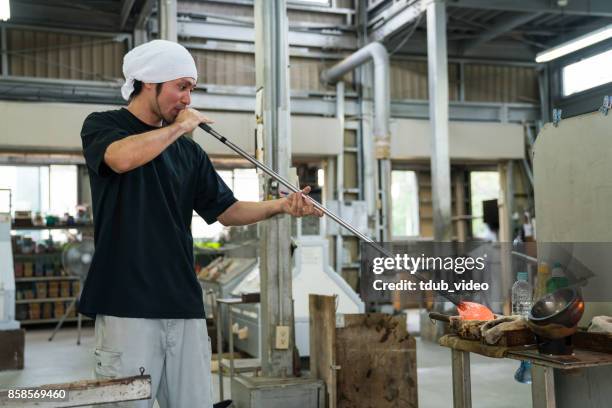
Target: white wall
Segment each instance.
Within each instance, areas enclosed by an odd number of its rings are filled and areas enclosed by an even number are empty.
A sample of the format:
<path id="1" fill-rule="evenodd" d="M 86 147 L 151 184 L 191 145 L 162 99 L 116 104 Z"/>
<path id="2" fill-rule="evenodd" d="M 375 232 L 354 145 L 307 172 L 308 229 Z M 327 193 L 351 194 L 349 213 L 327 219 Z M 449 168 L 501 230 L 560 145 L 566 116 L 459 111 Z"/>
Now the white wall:
<path id="1" fill-rule="evenodd" d="M 115 109 L 117 106 L 82 104 L 23 102 L 0 101 L 0 149 L 11 149 L 68 150 L 81 151 L 80 131 L 85 118 L 91 112 Z M 292 153 L 298 155 L 315 155 L 322 156 L 339 154 L 342 150 L 342 141 L 340 135 L 339 122 L 333 118 L 302 116 L 292 116 Z M 254 115 L 243 113 L 231 113 L 211 112 L 210 117 L 215 120 L 214 128 L 248 152 L 254 152 Z M 198 129 L 193 136 L 209 154 L 232 154 L 232 152 L 211 136 Z"/>
<path id="2" fill-rule="evenodd" d="M 523 126 L 516 124 L 511 124 L 476 122 L 468 122 L 450 121 L 449 126 L 449 152 L 451 159 L 476 160 L 497 160 L 522 159 L 525 151 Z M 401 160 L 429 159 L 431 150 L 431 133 L 429 121 L 413 119 L 393 119 L 391 125 L 391 153 L 392 159 Z"/>

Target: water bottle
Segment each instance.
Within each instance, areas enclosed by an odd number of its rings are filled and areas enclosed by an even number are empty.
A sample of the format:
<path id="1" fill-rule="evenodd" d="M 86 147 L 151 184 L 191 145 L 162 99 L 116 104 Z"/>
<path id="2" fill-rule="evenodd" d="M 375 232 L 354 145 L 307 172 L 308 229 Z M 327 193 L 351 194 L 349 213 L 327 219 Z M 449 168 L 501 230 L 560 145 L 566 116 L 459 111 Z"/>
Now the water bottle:
<path id="1" fill-rule="evenodd" d="M 528 272 L 519 272 L 517 275 L 517 279 L 512 288 L 512 314 L 520 316 L 527 320 L 532 304 L 532 288 L 528 281 Z M 527 384 L 531 384 L 531 363 L 527 361 L 522 361 L 514 376 L 516 381 Z"/>
<path id="2" fill-rule="evenodd" d="M 528 272 L 519 272 L 517 275 L 517 279 L 512 288 L 512 315 L 520 315 L 526 319 L 530 311 L 532 304 L 532 288 L 528 281 Z"/>

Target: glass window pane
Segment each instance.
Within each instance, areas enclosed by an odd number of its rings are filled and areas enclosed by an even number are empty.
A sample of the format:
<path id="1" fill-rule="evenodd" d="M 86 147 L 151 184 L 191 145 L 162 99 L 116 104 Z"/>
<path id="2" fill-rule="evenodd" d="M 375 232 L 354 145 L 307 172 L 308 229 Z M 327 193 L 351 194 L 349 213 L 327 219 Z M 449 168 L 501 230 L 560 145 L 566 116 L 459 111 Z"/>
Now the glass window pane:
<path id="1" fill-rule="evenodd" d="M 49 213 L 57 215 L 61 218 L 66 213 L 72 215 L 76 215 L 77 196 L 77 166 L 73 165 L 51 165 L 49 169 Z"/>
<path id="2" fill-rule="evenodd" d="M 238 200 L 247 201 L 259 201 L 259 186 L 258 177 L 255 169 L 236 169 L 232 170 L 219 170 L 218 173 L 234 194 Z M 198 215 L 194 212 L 192 220 L 192 234 L 195 239 L 209 239 L 216 240 L 223 230 L 223 226 L 218 222 L 209 225 Z"/>
<path id="3" fill-rule="evenodd" d="M 47 197 L 42 195 L 40 177 L 41 172 L 38 166 L 0 166 L 0 188 L 6 188 L 11 190 L 12 194 L 12 211 L 14 216 L 15 210 L 20 211 L 30 211 L 34 214 L 41 211 Z"/>
<path id="4" fill-rule="evenodd" d="M 562 71 L 563 79 L 563 94 L 566 96 L 592 88 L 601 85 L 612 82 L 612 49 L 603 53 L 587 58 L 575 63 L 565 66 Z"/>
<path id="5" fill-rule="evenodd" d="M 416 175 L 415 171 L 393 170 L 391 180 L 392 214 L 392 235 L 395 237 L 419 236 L 419 214 L 418 187 Z"/>
<path id="6" fill-rule="evenodd" d="M 475 238 L 489 239 L 492 233 L 482 219 L 483 215 L 483 209 L 482 202 L 486 200 L 498 199 L 500 194 L 499 173 L 494 171 L 471 171 L 470 176 L 471 212 L 473 217 L 472 222 L 472 233 Z"/>
<path id="7" fill-rule="evenodd" d="M 247 201 L 259 201 L 259 180 L 257 174 L 256 169 L 234 169 L 234 194 L 238 200 Z"/>

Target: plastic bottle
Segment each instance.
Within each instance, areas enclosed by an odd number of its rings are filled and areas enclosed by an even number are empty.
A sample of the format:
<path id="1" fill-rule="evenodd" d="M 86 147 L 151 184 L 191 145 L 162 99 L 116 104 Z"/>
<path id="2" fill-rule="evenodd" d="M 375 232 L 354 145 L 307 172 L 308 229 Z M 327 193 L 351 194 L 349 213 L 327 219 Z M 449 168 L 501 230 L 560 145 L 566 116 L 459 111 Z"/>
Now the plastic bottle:
<path id="1" fill-rule="evenodd" d="M 519 315 L 526 319 L 527 319 L 532 306 L 532 288 L 528 281 L 528 272 L 519 272 L 517 275 L 517 279 L 512 288 L 512 311 L 513 315 Z M 527 384 L 531 384 L 532 380 L 531 371 L 531 363 L 527 361 L 522 361 L 514 376 L 516 381 Z"/>
<path id="2" fill-rule="evenodd" d="M 537 274 L 537 284 L 534 295 L 534 300 L 538 300 L 549 292 L 547 292 L 547 285 L 548 281 L 551 277 L 550 269 L 547 263 L 543 262 L 538 265 Z"/>
<path id="3" fill-rule="evenodd" d="M 564 270 L 559 262 L 555 262 L 553 266 L 552 272 L 552 276 L 547 282 L 546 289 L 547 287 L 547 293 L 552 293 L 559 289 L 569 286 L 569 282 L 565 274 Z"/>
<path id="4" fill-rule="evenodd" d="M 528 272 L 519 272 L 517 275 L 517 279 L 512 288 L 512 311 L 513 315 L 519 315 L 525 318 L 527 318 L 531 308 L 533 299 L 531 286 L 527 280 L 528 276 Z"/>

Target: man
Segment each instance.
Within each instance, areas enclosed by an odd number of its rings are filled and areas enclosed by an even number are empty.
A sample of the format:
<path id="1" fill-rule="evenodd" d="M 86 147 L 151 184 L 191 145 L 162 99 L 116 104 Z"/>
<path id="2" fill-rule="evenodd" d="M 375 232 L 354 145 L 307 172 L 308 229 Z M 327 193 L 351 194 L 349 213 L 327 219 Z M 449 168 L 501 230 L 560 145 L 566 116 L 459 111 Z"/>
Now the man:
<path id="1" fill-rule="evenodd" d="M 85 121 L 81 134 L 85 159 L 89 170 L 94 218 L 96 250 L 81 298 L 80 312 L 96 319 L 95 373 L 98 379 L 138 375 L 141 366 L 152 379 L 152 399 L 127 405 L 135 407 L 152 407 L 156 397 L 161 407 L 212 407 L 212 384 L 210 372 L 210 347 L 204 316 L 202 292 L 194 272 L 192 240 L 190 228 L 193 209 L 209 223 L 218 221 L 227 226 L 252 224 L 283 212 L 294 216 L 321 215 L 304 196 L 310 189 L 276 200 L 261 202 L 239 202 L 216 172 L 206 154 L 198 144 L 183 135 L 194 130 L 201 123 L 212 123 L 204 115 L 190 108 L 190 95 L 197 83 L 197 71 L 193 58 L 184 47 L 170 41 L 156 40 L 135 48 L 125 56 L 123 70 L 126 81 L 122 89 L 122 96 L 129 101 L 127 108 L 90 114 Z"/>

